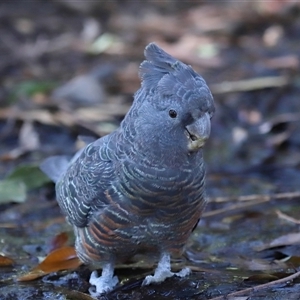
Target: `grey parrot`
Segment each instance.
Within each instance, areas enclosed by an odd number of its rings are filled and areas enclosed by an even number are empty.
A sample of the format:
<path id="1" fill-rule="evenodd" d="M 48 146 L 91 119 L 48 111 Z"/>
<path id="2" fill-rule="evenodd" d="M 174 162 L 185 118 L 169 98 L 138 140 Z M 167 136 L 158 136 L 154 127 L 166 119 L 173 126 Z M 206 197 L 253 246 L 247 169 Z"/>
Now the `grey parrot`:
<path id="1" fill-rule="evenodd" d="M 204 190 L 205 172 L 202 149 L 210 134 L 211 118 L 215 109 L 212 95 L 203 78 L 189 66 L 177 60 L 165 52 L 152 42 L 145 49 L 146 60 L 140 65 L 141 88 L 135 93 L 132 106 L 117 130 L 88 144 L 71 158 L 62 156 L 50 157 L 41 164 L 41 168 L 56 184 L 56 195 L 59 206 L 74 230 L 76 241 L 75 245 L 78 256 L 84 263 L 102 269 L 102 275 L 98 277 L 97 272 L 93 271 L 89 283 L 94 286 L 89 292 L 95 297 L 114 288 L 119 280 L 114 274 L 115 264 L 127 262 L 140 255 L 158 258 L 158 264 L 153 275 L 146 276 L 142 285 L 161 282 L 174 275 L 182 277 L 187 276 L 190 271 L 187 267 L 177 273 L 171 272 L 171 257 L 180 256 L 191 233 L 197 224 L 206 203 Z"/>

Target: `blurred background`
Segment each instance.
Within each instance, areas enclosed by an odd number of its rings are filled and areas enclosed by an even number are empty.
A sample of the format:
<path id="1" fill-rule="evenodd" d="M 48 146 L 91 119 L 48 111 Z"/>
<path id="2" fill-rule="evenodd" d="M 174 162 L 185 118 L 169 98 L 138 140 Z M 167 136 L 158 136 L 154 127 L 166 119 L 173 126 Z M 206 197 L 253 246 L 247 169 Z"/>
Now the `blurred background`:
<path id="1" fill-rule="evenodd" d="M 28 1 L 0 1 L 0 179 L 0 216 L 3 240 L 1 252 L 8 253 L 11 245 L 31 258 L 37 256 L 36 250 L 24 250 L 24 238 L 29 245 L 39 236 L 34 243 L 40 245 L 60 231 L 63 222 L 55 200 L 53 184 L 39 172 L 38 165 L 45 157 L 58 154 L 71 154 L 84 145 L 76 139 L 78 135 L 102 136 L 116 129 L 131 105 L 134 92 L 141 86 L 138 75 L 139 65 L 144 60 L 143 51 L 148 43 L 155 42 L 167 52 L 193 67 L 206 81 L 214 96 L 217 111 L 212 121 L 212 135 L 204 150 L 207 169 L 207 194 L 210 200 L 202 226 L 209 231 L 195 242 L 212 252 L 212 228 L 217 229 L 217 238 L 242 225 L 244 230 L 241 239 L 245 242 L 245 230 L 255 221 L 262 222 L 256 232 L 264 234 L 286 233 L 293 229 L 299 230 L 299 220 L 300 170 L 300 5 L 298 0 L 257 1 L 246 0 L 198 1 L 165 0 L 161 1 L 139 1 L 127 0 L 113 1 L 32 0 Z M 229 255 L 222 247 L 229 242 L 224 240 L 221 248 L 214 248 L 216 256 Z M 295 221 L 286 225 L 278 213 L 278 208 L 283 215 L 288 214 Z M 48 225 L 36 228 L 36 222 L 41 226 L 41 216 L 47 216 Z M 7 240 L 14 234 L 19 236 L 20 240 Z M 227 217 L 232 208 L 234 218 Z M 34 230 L 28 234 L 28 223 Z M 40 246 L 44 255 L 48 248 Z M 190 253 L 190 261 L 198 259 Z M 49 224 L 52 232 L 45 230 Z M 20 233 L 18 226 L 26 229 Z M 13 252 L 16 260 L 20 255 Z"/>
<path id="2" fill-rule="evenodd" d="M 210 172 L 225 171 L 234 172 L 255 167 L 266 169 L 276 166 L 296 166 L 299 162 L 299 82 L 299 67 L 300 9 L 298 1 L 142 1 L 58 1 L 19 1 L 1 3 L 0 52 L 0 103 L 1 175 L 7 173 L 18 163 L 27 160 L 39 161 L 41 156 L 74 151 L 74 142 L 78 134 L 102 136 L 117 128 L 133 99 L 133 94 L 139 87 L 138 68 L 143 59 L 143 48 L 150 42 L 155 42 L 170 54 L 190 65 L 205 78 L 215 97 L 217 112 L 213 120 L 213 130 L 210 142 L 206 150 L 207 162 Z"/>

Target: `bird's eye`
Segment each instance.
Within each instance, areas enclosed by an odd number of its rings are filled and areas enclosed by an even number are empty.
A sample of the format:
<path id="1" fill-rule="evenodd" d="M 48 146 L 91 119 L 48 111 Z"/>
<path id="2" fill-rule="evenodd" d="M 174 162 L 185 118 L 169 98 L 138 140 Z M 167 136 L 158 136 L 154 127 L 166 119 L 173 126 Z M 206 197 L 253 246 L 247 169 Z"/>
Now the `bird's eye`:
<path id="1" fill-rule="evenodd" d="M 169 116 L 172 118 L 176 118 L 177 116 L 177 112 L 176 111 L 171 109 L 169 112 Z"/>

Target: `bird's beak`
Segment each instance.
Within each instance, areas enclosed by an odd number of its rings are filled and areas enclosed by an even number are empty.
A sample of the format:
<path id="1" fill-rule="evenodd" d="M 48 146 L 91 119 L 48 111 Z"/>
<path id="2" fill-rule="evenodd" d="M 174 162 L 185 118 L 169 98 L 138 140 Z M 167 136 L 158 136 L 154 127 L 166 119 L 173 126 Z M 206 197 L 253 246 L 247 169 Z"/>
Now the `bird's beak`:
<path id="1" fill-rule="evenodd" d="M 209 137 L 211 129 L 210 115 L 206 112 L 204 115 L 191 124 L 186 126 L 185 131 L 186 134 L 188 138 L 188 147 L 190 151 L 195 151 L 202 147 L 203 147 L 206 141 Z"/>

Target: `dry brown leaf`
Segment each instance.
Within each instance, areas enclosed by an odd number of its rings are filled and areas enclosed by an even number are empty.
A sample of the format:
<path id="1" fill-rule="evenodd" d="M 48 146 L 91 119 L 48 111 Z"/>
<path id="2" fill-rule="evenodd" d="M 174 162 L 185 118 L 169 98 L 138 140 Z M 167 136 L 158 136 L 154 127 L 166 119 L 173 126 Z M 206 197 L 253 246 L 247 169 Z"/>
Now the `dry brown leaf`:
<path id="1" fill-rule="evenodd" d="M 299 268 L 300 266 L 300 256 L 291 256 L 287 261 L 289 265 L 291 265 L 295 268 Z"/>
<path id="2" fill-rule="evenodd" d="M 18 147 L 20 148 L 16 148 L 0 156 L 0 160 L 3 161 L 8 161 L 15 160 L 26 153 L 27 151 L 25 149 Z"/>
<path id="3" fill-rule="evenodd" d="M 41 277 L 47 275 L 48 273 L 41 270 L 36 270 L 34 269 L 30 271 L 26 274 L 17 278 L 17 280 L 21 282 L 24 281 L 31 281 Z"/>
<path id="4" fill-rule="evenodd" d="M 4 267 L 11 266 L 15 263 L 14 260 L 6 256 L 2 255 L 0 255 L 0 267 Z"/>
<path id="5" fill-rule="evenodd" d="M 40 263 L 38 267 L 34 268 L 36 269 L 40 269 L 47 272 L 54 272 L 59 270 L 68 269 L 72 269 L 78 267 L 81 263 L 78 258 L 74 247 L 66 246 L 53 251 L 45 258 L 45 260 Z"/>
<path id="6" fill-rule="evenodd" d="M 64 270 L 75 269 L 81 265 L 82 263 L 77 256 L 76 252 L 74 247 L 63 247 L 53 251 L 36 267 L 28 273 L 18 278 L 18 281 L 30 281 L 38 278 L 53 272 Z"/>
<path id="7" fill-rule="evenodd" d="M 82 292 L 80 292 L 76 290 L 65 289 L 61 289 L 61 290 L 66 298 L 66 299 L 79 300 L 93 300 L 96 299 L 87 294 Z"/>
<path id="8" fill-rule="evenodd" d="M 66 232 L 62 232 L 58 234 L 51 240 L 51 246 L 50 244 L 51 249 L 50 250 L 51 252 L 57 249 L 61 248 L 66 245 L 66 244 L 68 240 L 68 234 Z"/>
<path id="9" fill-rule="evenodd" d="M 272 274 L 265 273 L 263 274 L 256 274 L 251 276 L 244 280 L 246 282 L 257 283 L 262 284 L 268 282 L 269 282 L 280 279 L 276 276 Z"/>

